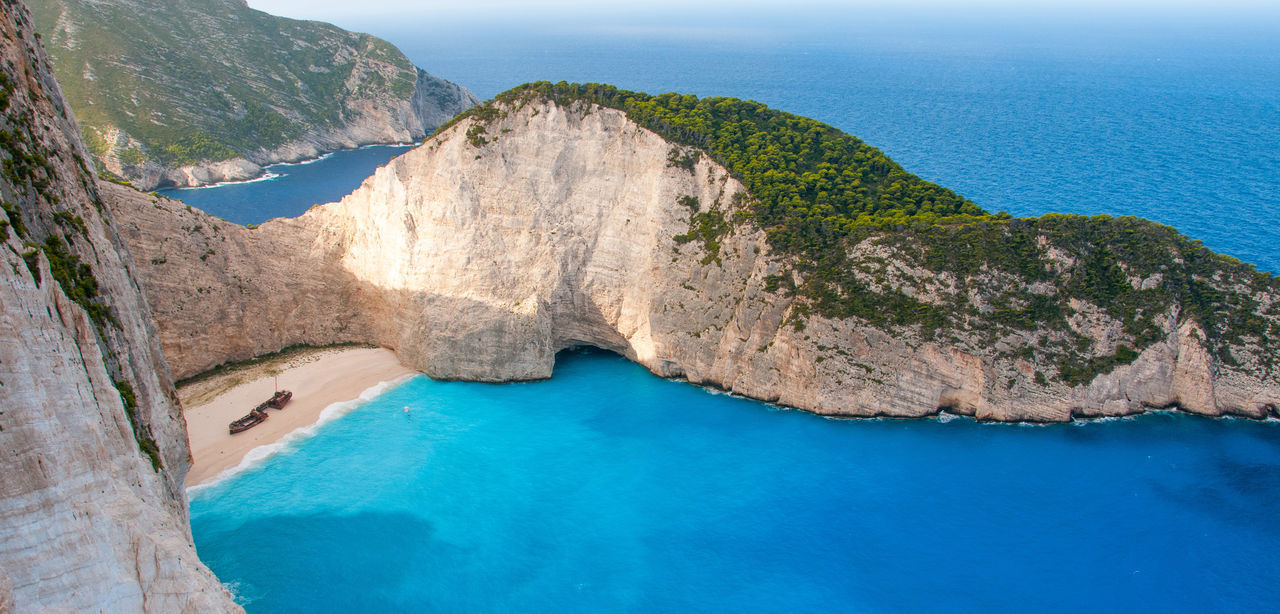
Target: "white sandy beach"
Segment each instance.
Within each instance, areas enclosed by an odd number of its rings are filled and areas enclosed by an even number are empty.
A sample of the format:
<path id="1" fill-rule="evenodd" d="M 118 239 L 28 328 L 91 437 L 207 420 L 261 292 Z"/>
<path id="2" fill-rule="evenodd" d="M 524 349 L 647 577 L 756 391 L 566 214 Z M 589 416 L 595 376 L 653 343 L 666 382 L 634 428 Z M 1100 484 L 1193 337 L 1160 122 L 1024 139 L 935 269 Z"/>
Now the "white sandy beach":
<path id="1" fill-rule="evenodd" d="M 239 463 L 251 449 L 275 442 L 297 429 L 316 423 L 322 410 L 334 403 L 357 399 L 362 392 L 380 383 L 395 380 L 417 372 L 401 364 L 393 352 L 380 348 L 340 348 L 318 350 L 214 377 L 180 389 L 194 463 L 186 478 L 187 487 L 198 484 Z M 236 435 L 228 434 L 228 424 L 269 398 L 275 389 L 273 370 L 279 370 L 279 388 L 294 392 L 291 402 L 282 410 L 268 409 L 269 419 L 247 431 Z"/>

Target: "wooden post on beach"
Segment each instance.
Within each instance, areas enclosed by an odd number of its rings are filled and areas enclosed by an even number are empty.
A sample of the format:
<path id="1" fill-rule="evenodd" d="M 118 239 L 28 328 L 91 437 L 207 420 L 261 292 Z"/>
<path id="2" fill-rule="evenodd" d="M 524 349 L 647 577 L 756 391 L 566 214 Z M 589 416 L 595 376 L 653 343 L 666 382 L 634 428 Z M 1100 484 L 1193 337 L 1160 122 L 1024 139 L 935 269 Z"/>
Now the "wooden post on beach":
<path id="1" fill-rule="evenodd" d="M 272 392 L 273 394 L 279 390 L 278 381 L 278 377 L 281 372 L 281 369 L 274 367 L 266 368 L 266 372 L 274 377 L 274 388 Z"/>

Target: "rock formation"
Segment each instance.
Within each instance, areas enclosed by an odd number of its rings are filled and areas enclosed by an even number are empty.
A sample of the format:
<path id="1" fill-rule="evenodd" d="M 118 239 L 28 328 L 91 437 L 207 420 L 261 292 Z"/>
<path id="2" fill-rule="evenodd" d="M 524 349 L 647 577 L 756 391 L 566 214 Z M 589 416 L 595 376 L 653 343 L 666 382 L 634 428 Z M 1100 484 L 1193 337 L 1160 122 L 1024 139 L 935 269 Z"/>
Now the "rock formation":
<path id="1" fill-rule="evenodd" d="M 5 460 L 0 476 L 0 612 L 239 612 L 229 594 L 196 556 L 189 528 L 183 480 L 190 462 L 185 426 L 134 266 L 110 213 L 102 207 L 87 153 L 31 27 L 28 11 L 14 0 L 0 2 L 0 137 L 4 176 L 0 178 L 0 260 L 0 444 Z"/>
<path id="2" fill-rule="evenodd" d="M 1039 348 L 1052 340 L 1086 338 L 1102 357 L 1119 350 L 1119 325 L 1094 306 L 1077 302 L 1068 331 L 932 335 L 918 327 L 874 325 L 865 319 L 821 316 L 798 296 L 778 289 L 776 279 L 797 276 L 789 254 L 776 253 L 759 227 L 737 222 L 712 245 L 689 239 L 693 203 L 733 219 L 744 210 L 744 186 L 707 156 L 680 157 L 681 149 L 608 107 L 527 99 L 482 119 L 468 117 L 387 165 L 341 202 L 316 207 L 297 219 L 277 219 L 248 230 L 168 200 L 110 186 L 107 195 L 135 257 L 158 321 L 161 343 L 178 378 L 295 343 L 366 341 L 396 349 L 403 360 L 435 378 L 498 381 L 549 378 L 557 351 L 583 343 L 613 350 L 662 375 L 832 416 L 923 416 L 945 411 L 991 420 L 1062 421 L 1082 416 L 1120 415 L 1173 406 L 1198 414 L 1264 416 L 1280 398 L 1276 374 L 1250 357 L 1231 365 L 1208 350 L 1201 325 L 1171 304 L 1158 322 L 1157 337 L 1130 360 L 1078 384 L 1043 376 L 1053 368 Z M 932 301 L 956 285 L 954 277 L 924 271 L 880 233 L 855 244 L 850 257 L 889 268 L 873 273 Z M 1046 258 L 1065 267 L 1074 256 L 1045 246 Z M 1268 291 L 1254 297 L 1268 314 L 1276 297 Z"/>
<path id="3" fill-rule="evenodd" d="M 192 186 L 257 177 L 268 164 L 314 158 L 326 152 L 368 144 L 414 142 L 478 101 L 468 90 L 416 68 L 400 51 L 385 41 L 318 22 L 285 19 L 248 8 L 244 0 L 39 0 L 32 3 L 38 28 L 46 37 L 59 80 L 81 122 L 91 150 L 108 171 L 124 177 L 144 191 L 167 186 Z"/>

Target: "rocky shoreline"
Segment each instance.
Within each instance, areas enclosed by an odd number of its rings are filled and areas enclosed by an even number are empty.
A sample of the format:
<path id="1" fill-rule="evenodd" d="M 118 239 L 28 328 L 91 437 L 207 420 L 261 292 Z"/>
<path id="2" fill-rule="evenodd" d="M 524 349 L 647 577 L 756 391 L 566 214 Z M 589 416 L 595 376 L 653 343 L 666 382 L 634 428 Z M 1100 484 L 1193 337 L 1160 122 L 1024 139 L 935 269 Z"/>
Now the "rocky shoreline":
<path id="1" fill-rule="evenodd" d="M 237 183 L 261 179 L 266 173 L 266 167 L 277 164 L 301 164 L 317 160 L 333 153 L 373 146 L 394 146 L 416 144 L 442 121 L 435 124 L 419 124 L 415 127 L 392 130 L 386 127 L 380 135 L 358 126 L 336 131 L 318 132 L 269 150 L 261 150 L 239 158 L 179 167 L 167 167 L 154 161 L 147 161 L 138 165 L 118 164 L 118 158 L 109 154 L 104 158 L 108 170 L 126 179 L 139 190 L 148 191 L 164 188 L 174 189 L 204 187 L 225 183 Z M 475 104 L 479 100 L 460 87 L 461 105 Z M 459 112 L 467 107 L 458 106 Z"/>
<path id="2" fill-rule="evenodd" d="M 301 164 L 314 161 L 336 152 L 354 150 L 372 146 L 398 146 L 416 143 L 430 131 L 423 129 L 418 131 L 408 130 L 382 138 L 369 139 L 367 135 L 349 131 L 320 134 L 288 143 L 276 148 L 257 152 L 245 157 L 181 167 L 167 167 L 153 161 L 131 166 L 107 163 L 108 170 L 127 179 L 137 190 L 148 191 L 165 188 L 170 189 L 205 187 L 223 183 L 238 183 L 261 179 L 266 173 L 266 167 L 278 164 Z"/>
<path id="3" fill-rule="evenodd" d="M 281 159 L 277 161 L 264 161 L 259 165 L 242 158 L 224 162 L 238 164 L 246 168 L 246 173 L 256 170 L 256 174 L 246 176 L 240 172 L 225 174 L 215 168 L 220 163 L 180 168 L 176 171 L 186 176 L 188 180 L 183 186 L 176 183 L 154 186 L 144 191 L 160 189 L 188 189 L 234 185 L 268 180 L 281 176 L 267 171 L 268 167 L 280 165 L 297 166 L 310 164 L 322 161 L 337 153 L 360 150 L 375 147 L 409 147 L 415 145 L 416 141 L 404 142 L 377 142 L 325 151 L 313 156 L 294 159 Z M 130 182 L 133 187 L 141 190 L 145 189 Z"/>

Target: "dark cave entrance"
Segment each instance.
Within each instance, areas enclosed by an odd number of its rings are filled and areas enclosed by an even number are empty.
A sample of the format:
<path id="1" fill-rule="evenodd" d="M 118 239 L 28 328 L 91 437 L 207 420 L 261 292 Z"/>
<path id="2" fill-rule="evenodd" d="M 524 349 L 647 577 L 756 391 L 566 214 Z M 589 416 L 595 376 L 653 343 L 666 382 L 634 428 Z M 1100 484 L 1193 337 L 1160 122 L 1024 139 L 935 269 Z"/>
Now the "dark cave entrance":
<path id="1" fill-rule="evenodd" d="M 628 359 L 623 353 L 612 349 L 602 348 L 596 345 L 587 343 L 577 343 L 563 348 L 557 351 L 554 360 L 557 367 L 564 361 L 596 358 L 605 357 L 616 357 Z"/>

